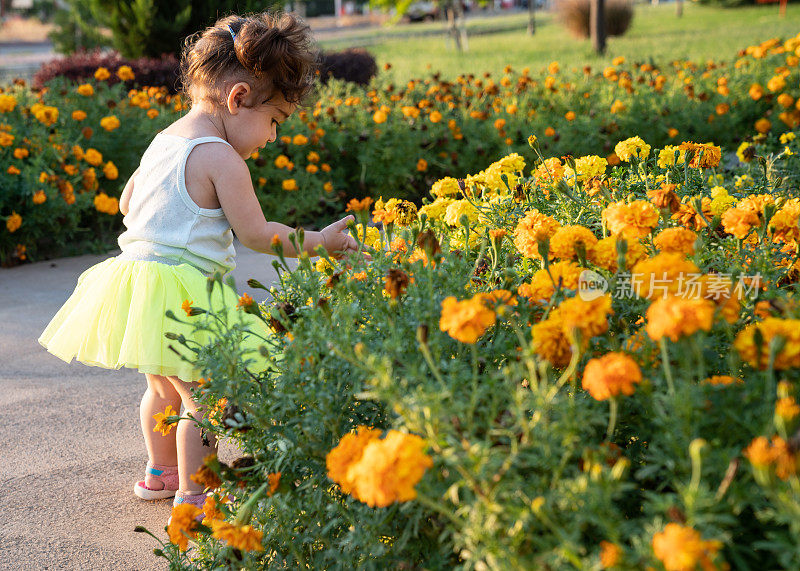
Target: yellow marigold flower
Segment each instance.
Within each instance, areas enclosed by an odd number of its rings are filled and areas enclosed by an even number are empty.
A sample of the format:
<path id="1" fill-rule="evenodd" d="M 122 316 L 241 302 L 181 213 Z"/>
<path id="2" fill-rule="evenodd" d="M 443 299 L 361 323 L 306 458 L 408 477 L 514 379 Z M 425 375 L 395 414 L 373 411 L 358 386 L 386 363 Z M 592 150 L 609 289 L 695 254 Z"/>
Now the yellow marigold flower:
<path id="1" fill-rule="evenodd" d="M 774 93 L 785 89 L 787 84 L 785 78 L 781 75 L 775 75 L 769 80 L 767 84 L 767 88 Z"/>
<path id="2" fill-rule="evenodd" d="M 538 186 L 553 187 L 565 176 L 566 168 L 559 158 L 556 157 L 546 158 L 533 174 Z"/>
<path id="3" fill-rule="evenodd" d="M 116 166 L 113 162 L 109 161 L 104 165 L 103 170 L 104 176 L 109 180 L 116 180 L 118 177 L 118 170 Z"/>
<path id="4" fill-rule="evenodd" d="M 12 213 L 6 221 L 6 226 L 9 233 L 12 233 L 16 231 L 21 227 L 22 223 L 22 217 L 13 210 Z"/>
<path id="5" fill-rule="evenodd" d="M 100 126 L 107 131 L 112 131 L 116 129 L 120 126 L 120 121 L 116 116 L 112 115 L 104 117 L 100 120 Z"/>
<path id="6" fill-rule="evenodd" d="M 212 537 L 226 542 L 230 547 L 244 551 L 263 551 L 263 546 L 261 542 L 263 537 L 263 532 L 255 529 L 250 525 L 239 526 L 220 520 L 211 520 Z"/>
<path id="7" fill-rule="evenodd" d="M 678 297 L 662 297 L 652 302 L 646 313 L 647 323 L 645 327 L 650 338 L 657 341 L 664 337 L 670 338 L 673 342 L 677 342 L 679 338 L 692 335 L 699 330 L 709 331 L 713 324 L 715 306 L 713 302 L 705 299 L 686 299 Z"/>
<path id="8" fill-rule="evenodd" d="M 455 297 L 449 296 L 443 300 L 439 326 L 441 331 L 447 332 L 453 338 L 464 343 L 473 344 L 479 339 L 490 326 L 494 325 L 496 318 L 495 312 L 487 306 L 481 296 L 477 296 L 458 302 Z"/>
<path id="9" fill-rule="evenodd" d="M 692 262 L 685 259 L 684 255 L 672 253 L 662 253 L 639 262 L 632 267 L 632 285 L 638 296 L 652 299 L 677 295 L 686 282 L 696 276 L 700 275 L 699 268 Z"/>
<path id="10" fill-rule="evenodd" d="M 432 195 L 441 198 L 456 195 L 461 191 L 457 179 L 450 177 L 446 177 L 439 180 L 433 184 L 430 191 Z"/>
<path id="11" fill-rule="evenodd" d="M 470 223 L 470 227 L 474 227 L 479 220 L 480 212 L 469 200 L 455 200 L 446 208 L 444 219 L 445 223 L 452 227 L 457 227 L 461 225 L 461 217 L 466 215 Z"/>
<path id="12" fill-rule="evenodd" d="M 329 275 L 333 273 L 334 268 L 326 258 L 320 257 L 315 264 L 315 269 L 317 272 Z"/>
<path id="13" fill-rule="evenodd" d="M 586 365 L 582 379 L 582 387 L 594 398 L 599 401 L 606 400 L 620 394 L 629 395 L 634 394 L 634 385 L 640 383 L 642 379 L 641 371 L 637 363 L 627 354 L 620 352 L 610 352 L 599 358 L 590 359 Z"/>
<path id="14" fill-rule="evenodd" d="M 39 104 L 34 104 L 31 108 L 32 113 L 37 120 L 46 126 L 52 126 L 58 119 L 59 111 L 56 107 Z"/>
<path id="15" fill-rule="evenodd" d="M 418 118 L 420 113 L 419 107 L 414 106 L 403 106 L 401 109 L 402 114 L 406 117 L 413 118 Z"/>
<path id="16" fill-rule="evenodd" d="M 519 286 L 517 293 L 534 301 L 546 301 L 550 299 L 555 291 L 556 285 L 560 285 L 563 289 L 577 290 L 580 275 L 583 270 L 579 265 L 571 261 L 560 261 L 550 265 L 549 270 L 541 269 L 535 272 L 530 283 Z"/>
<path id="17" fill-rule="evenodd" d="M 13 95 L 0 93 L 0 113 L 7 113 L 13 111 L 17 103 L 16 99 Z"/>
<path id="18" fill-rule="evenodd" d="M 618 241 L 625 241 L 627 246 L 625 257 L 626 263 L 626 270 L 645 257 L 645 248 L 639 240 L 633 239 L 627 239 L 619 235 L 612 235 L 600 240 L 591 248 L 588 257 L 594 264 L 611 272 L 618 272 L 618 258 L 617 245 Z"/>
<path id="19" fill-rule="evenodd" d="M 347 478 L 349 467 L 360 460 L 366 445 L 371 441 L 380 437 L 381 430 L 359 425 L 355 433 L 349 433 L 342 437 L 339 443 L 326 456 L 327 475 L 333 481 L 340 485 L 343 493 L 349 494 L 353 488 L 353 483 Z"/>
<path id="20" fill-rule="evenodd" d="M 665 168 L 668 166 L 683 164 L 685 159 L 685 150 L 682 150 L 679 146 L 669 145 L 659 151 L 659 156 L 656 164 L 661 168 Z"/>
<path id="21" fill-rule="evenodd" d="M 612 568 L 618 564 L 622 555 L 622 549 L 616 544 L 606 541 L 601 541 L 600 544 L 601 549 L 600 558 L 601 566 L 605 569 Z"/>
<path id="22" fill-rule="evenodd" d="M 553 234 L 550 239 L 550 249 L 551 255 L 557 258 L 570 260 L 574 260 L 578 258 L 578 250 L 583 249 L 585 259 L 598 240 L 589 229 L 579 225 L 571 225 L 558 228 Z"/>
<path id="23" fill-rule="evenodd" d="M 188 547 L 188 543 L 189 539 L 196 539 L 198 534 L 197 529 L 199 523 L 195 518 L 200 515 L 202 509 L 190 503 L 183 503 L 173 506 L 170 522 L 167 528 L 168 535 L 171 543 L 177 545 L 181 551 L 185 551 Z"/>
<path id="24" fill-rule="evenodd" d="M 94 87 L 90 84 L 82 84 L 78 86 L 77 91 L 80 95 L 85 96 L 92 96 L 94 93 Z"/>
<path id="25" fill-rule="evenodd" d="M 164 436 L 168 435 L 174 426 L 174 423 L 167 423 L 167 417 L 172 416 L 177 416 L 178 412 L 173 409 L 170 404 L 168 405 L 163 413 L 160 412 L 153 415 L 153 419 L 156 420 L 156 424 L 152 432 L 160 432 Z"/>
<path id="26" fill-rule="evenodd" d="M 557 229 L 561 227 L 560 223 L 553 218 L 540 212 L 535 209 L 531 209 L 526 214 L 518 223 L 514 231 L 514 243 L 518 250 L 526 257 L 536 259 L 540 258 L 539 247 L 539 242 L 550 239 Z"/>
<path id="27" fill-rule="evenodd" d="M 779 370 L 800 367 L 800 319 L 784 319 L 773 317 L 767 317 L 763 321 L 749 325 L 739 332 L 733 345 L 742 359 L 755 368 L 763 370 L 767 368 L 771 341 L 781 336 L 785 341 L 782 349 L 775 357 L 774 369 Z M 760 332 L 763 342 L 759 351 L 758 347 L 755 342 L 755 330 Z"/>
<path id="28" fill-rule="evenodd" d="M 533 325 L 532 330 L 532 347 L 537 355 L 550 363 L 555 367 L 560 368 L 565 367 L 569 362 L 572 354 L 570 342 L 565 332 L 562 323 L 558 320 L 551 317 Z"/>
<path id="29" fill-rule="evenodd" d="M 293 179 L 287 179 L 282 181 L 282 189 L 286 191 L 293 191 L 298 190 L 298 186 L 296 180 L 292 178 Z"/>
<path id="30" fill-rule="evenodd" d="M 611 204 L 604 209 L 600 218 L 612 234 L 621 234 L 627 238 L 642 238 L 648 235 L 658 223 L 659 215 L 653 204 L 644 200 L 636 200 L 628 204 L 622 201 Z"/>
<path id="31" fill-rule="evenodd" d="M 101 153 L 95 149 L 90 148 L 85 151 L 84 156 L 85 161 L 90 164 L 94 166 L 99 166 L 103 161 L 103 157 Z"/>
<path id="32" fill-rule="evenodd" d="M 740 239 L 744 239 L 754 227 L 760 226 L 760 220 L 758 214 L 752 210 L 745 208 L 740 206 L 728 209 L 722 215 L 722 223 L 725 231 Z"/>
<path id="33" fill-rule="evenodd" d="M 764 96 L 765 92 L 763 87 L 756 83 L 752 84 L 748 91 L 749 96 L 755 101 L 759 100 Z"/>
<path id="34" fill-rule="evenodd" d="M 640 159 L 644 159 L 648 157 L 650 153 L 651 147 L 647 144 L 639 137 L 635 136 L 627 139 L 616 144 L 614 151 L 621 161 L 629 162 L 632 156 Z"/>
<path id="35" fill-rule="evenodd" d="M 590 178 L 601 176 L 605 174 L 608 161 L 604 158 L 595 155 L 581 156 L 575 162 L 575 172 L 569 167 L 565 167 L 564 172 L 565 178 L 570 179 L 574 178 L 577 171 L 577 182 L 583 182 Z"/>
<path id="36" fill-rule="evenodd" d="M 126 65 L 124 65 L 119 67 L 116 73 L 117 77 L 122 81 L 130 81 L 134 79 L 135 75 L 131 67 Z"/>
<path id="37" fill-rule="evenodd" d="M 654 245 L 659 252 L 666 253 L 675 253 L 689 255 L 695 253 L 695 246 L 698 236 L 695 232 L 684 228 L 676 227 L 678 228 L 670 228 L 662 230 L 654 239 Z"/>
<path id="38" fill-rule="evenodd" d="M 390 430 L 384 439 L 372 439 L 366 445 L 358 462 L 349 466 L 347 477 L 354 485 L 354 497 L 372 507 L 386 507 L 393 503 L 413 500 L 417 495 L 415 488 L 427 469 L 434 465 L 431 457 L 424 453 L 425 443 L 419 436 Z"/>
<path id="39" fill-rule="evenodd" d="M 653 553 L 662 563 L 666 571 L 693 571 L 698 565 L 705 569 L 714 569 L 713 560 L 722 545 L 720 541 L 703 541 L 700 533 L 690 527 L 674 523 L 668 523 L 662 532 L 657 533 L 653 536 L 652 543 Z"/>
<path id="40" fill-rule="evenodd" d="M 94 74 L 95 79 L 99 81 L 105 81 L 110 77 L 110 73 L 108 69 L 104 67 L 99 67 Z"/>
<path id="41" fill-rule="evenodd" d="M 790 396 L 788 397 L 780 398 L 776 403 L 775 410 L 775 414 L 786 422 L 790 422 L 800 414 L 800 407 L 794 398 Z"/>
<path id="42" fill-rule="evenodd" d="M 33 194 L 33 198 L 32 199 L 34 204 L 41 204 L 45 202 L 47 198 L 47 196 L 44 190 L 38 190 Z"/>
<path id="43" fill-rule="evenodd" d="M 301 134 L 296 134 L 292 139 L 292 143 L 295 145 L 301 146 L 307 144 L 309 139 L 305 136 Z"/>
<path id="44" fill-rule="evenodd" d="M 445 214 L 449 205 L 453 203 L 455 199 L 447 198 L 438 198 L 433 202 L 426 205 L 419 209 L 419 214 L 425 213 L 429 220 L 440 220 Z"/>

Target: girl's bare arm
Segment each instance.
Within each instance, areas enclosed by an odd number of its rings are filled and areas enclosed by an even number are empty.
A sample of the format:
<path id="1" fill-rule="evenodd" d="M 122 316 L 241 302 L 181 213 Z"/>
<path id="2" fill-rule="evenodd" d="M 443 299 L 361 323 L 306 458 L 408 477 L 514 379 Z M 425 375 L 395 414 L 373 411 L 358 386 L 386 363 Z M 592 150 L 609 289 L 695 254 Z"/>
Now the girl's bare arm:
<path id="1" fill-rule="evenodd" d="M 129 205 L 134 185 L 134 180 L 139 171 L 138 167 L 135 172 L 131 176 L 127 182 L 122 192 L 119 202 L 119 208 L 123 215 L 127 215 L 129 211 Z"/>

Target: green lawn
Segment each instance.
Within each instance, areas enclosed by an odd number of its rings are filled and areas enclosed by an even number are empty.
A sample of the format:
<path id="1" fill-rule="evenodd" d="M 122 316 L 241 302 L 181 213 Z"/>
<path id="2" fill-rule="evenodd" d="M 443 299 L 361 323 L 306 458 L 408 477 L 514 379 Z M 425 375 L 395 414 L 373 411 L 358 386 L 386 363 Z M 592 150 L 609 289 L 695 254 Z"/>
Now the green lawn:
<path id="1" fill-rule="evenodd" d="M 534 70 L 543 68 L 553 61 L 558 61 L 563 67 L 588 65 L 603 66 L 615 56 L 623 56 L 638 61 L 654 60 L 663 64 L 678 58 L 702 61 L 709 59 L 731 61 L 739 49 L 775 36 L 787 38 L 800 32 L 800 4 L 789 4 L 786 17 L 780 19 L 777 4 L 733 9 L 713 8 L 685 2 L 683 18 L 675 17 L 675 3 L 654 6 L 647 4 L 636 5 L 633 23 L 626 36 L 609 39 L 606 57 L 598 57 L 592 52 L 589 40 L 577 40 L 568 33 L 552 13 L 537 14 L 537 33 L 529 37 L 525 31 L 527 14 L 470 20 L 470 29 L 478 31 L 494 28 L 506 31 L 471 35 L 469 39 L 469 50 L 458 54 L 443 36 L 420 36 L 397 39 L 398 34 L 422 34 L 442 27 L 441 23 L 398 26 L 348 38 L 349 45 L 365 45 L 376 57 L 381 65 L 391 62 L 394 81 L 402 81 L 434 71 L 441 71 L 444 77 L 451 78 L 463 73 L 496 72 L 508 64 L 518 68 L 527 66 Z M 323 48 L 342 49 L 342 42 L 322 42 Z"/>

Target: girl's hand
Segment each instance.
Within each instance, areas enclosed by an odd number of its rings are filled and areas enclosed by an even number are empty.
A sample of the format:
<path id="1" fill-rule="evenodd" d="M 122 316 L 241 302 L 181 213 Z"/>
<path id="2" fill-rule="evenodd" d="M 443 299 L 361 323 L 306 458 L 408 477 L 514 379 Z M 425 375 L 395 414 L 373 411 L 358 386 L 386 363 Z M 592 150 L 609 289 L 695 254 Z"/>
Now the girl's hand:
<path id="1" fill-rule="evenodd" d="M 358 250 L 358 244 L 349 232 L 347 228 L 348 224 L 355 221 L 354 216 L 350 215 L 326 227 L 320 231 L 321 239 L 321 244 L 333 258 L 338 259 L 350 252 L 354 252 Z"/>

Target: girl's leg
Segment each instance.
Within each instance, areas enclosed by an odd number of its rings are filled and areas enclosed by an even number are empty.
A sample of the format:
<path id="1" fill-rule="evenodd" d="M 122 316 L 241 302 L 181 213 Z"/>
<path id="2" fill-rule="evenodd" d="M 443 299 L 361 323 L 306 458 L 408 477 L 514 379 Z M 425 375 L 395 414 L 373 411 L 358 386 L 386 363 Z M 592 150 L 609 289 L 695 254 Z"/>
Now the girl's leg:
<path id="1" fill-rule="evenodd" d="M 159 432 L 154 432 L 156 421 L 152 416 L 159 412 L 163 413 L 169 404 L 176 412 L 180 412 L 181 396 L 167 377 L 156 375 L 146 374 L 148 387 L 142 399 L 140 410 L 140 420 L 150 463 L 158 465 L 169 466 L 177 465 L 176 435 L 175 430 L 164 436 Z M 147 477 L 145 482 L 150 485 Z"/>
<path id="2" fill-rule="evenodd" d="M 208 455 L 217 452 L 217 441 L 215 435 L 207 432 L 205 444 L 200 429 L 194 421 L 184 419 L 179 421 L 177 429 L 177 459 L 179 475 L 179 492 L 188 495 L 195 495 L 203 493 L 203 486 L 193 481 L 190 476 L 196 473 L 203 464 L 203 459 Z M 201 420 L 206 412 L 193 401 L 191 394 L 191 389 L 197 387 L 198 383 L 190 383 L 182 381 L 176 377 L 169 377 L 176 391 L 180 395 L 186 412 L 196 419 Z"/>

